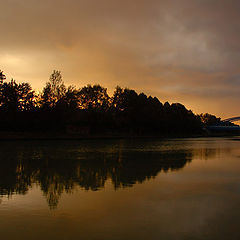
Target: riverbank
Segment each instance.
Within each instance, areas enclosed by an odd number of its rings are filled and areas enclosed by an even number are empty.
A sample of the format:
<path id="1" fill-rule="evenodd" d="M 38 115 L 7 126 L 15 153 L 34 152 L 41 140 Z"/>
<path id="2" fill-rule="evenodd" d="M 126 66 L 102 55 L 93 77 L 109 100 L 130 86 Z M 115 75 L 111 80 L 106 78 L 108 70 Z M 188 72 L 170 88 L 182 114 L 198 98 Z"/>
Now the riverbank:
<path id="1" fill-rule="evenodd" d="M 178 135 L 174 134 L 168 135 L 140 135 L 120 134 L 110 134 L 90 135 L 83 135 L 64 133 L 58 133 L 54 132 L 50 133 L 30 132 L 0 132 L 0 141 L 13 140 L 74 140 L 95 139 L 111 139 L 132 138 L 167 138 L 188 137 L 198 137 L 202 135 Z"/>
<path id="2" fill-rule="evenodd" d="M 90 135 L 68 134 L 70 133 L 48 132 L 0 132 L 0 141 L 24 140 L 30 140 L 28 141 L 35 140 L 74 140 L 97 139 L 111 139 L 140 138 L 160 138 L 164 139 L 169 138 L 188 138 L 211 137 L 219 137 L 240 135 L 238 132 L 238 134 L 234 133 L 215 133 L 203 132 L 200 134 L 178 134 L 170 133 L 172 134 L 152 135 L 144 135 L 122 134 L 108 134 Z"/>

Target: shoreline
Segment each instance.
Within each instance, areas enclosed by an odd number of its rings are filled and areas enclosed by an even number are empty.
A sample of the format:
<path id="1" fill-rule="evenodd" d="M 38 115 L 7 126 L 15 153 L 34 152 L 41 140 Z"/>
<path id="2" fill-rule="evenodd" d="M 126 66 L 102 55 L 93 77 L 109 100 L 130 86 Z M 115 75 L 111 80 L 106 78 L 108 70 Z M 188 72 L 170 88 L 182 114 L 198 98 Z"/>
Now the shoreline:
<path id="1" fill-rule="evenodd" d="M 119 135 L 90 135 L 84 136 L 75 134 L 57 133 L 48 133 L 30 132 L 0 132 L 0 141 L 49 141 L 53 140 L 66 141 L 76 140 L 74 141 L 89 140 L 101 140 L 112 139 L 167 139 L 190 138 L 199 138 L 204 137 L 208 138 L 215 137 L 229 137 L 240 136 L 240 134 L 225 134 L 227 133 L 221 134 L 205 134 L 207 133 L 199 134 L 180 134 L 158 135 L 129 135 L 125 134 Z"/>

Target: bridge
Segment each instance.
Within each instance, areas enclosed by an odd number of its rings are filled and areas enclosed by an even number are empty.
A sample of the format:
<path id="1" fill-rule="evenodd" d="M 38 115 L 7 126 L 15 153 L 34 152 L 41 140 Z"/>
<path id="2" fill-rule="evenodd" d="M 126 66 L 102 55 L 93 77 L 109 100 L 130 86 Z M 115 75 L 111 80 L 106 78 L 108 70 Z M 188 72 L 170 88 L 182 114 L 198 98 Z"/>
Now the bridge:
<path id="1" fill-rule="evenodd" d="M 236 117 L 233 117 L 222 120 L 221 121 L 219 125 L 213 126 L 208 126 L 203 129 L 210 135 L 218 136 L 231 135 L 240 135 L 240 127 L 237 125 L 229 125 L 229 123 L 234 123 L 232 122 L 240 121 L 240 116 Z"/>
<path id="2" fill-rule="evenodd" d="M 223 122 L 233 122 L 240 121 L 240 116 L 236 117 L 232 117 L 227 119 L 221 120 Z"/>

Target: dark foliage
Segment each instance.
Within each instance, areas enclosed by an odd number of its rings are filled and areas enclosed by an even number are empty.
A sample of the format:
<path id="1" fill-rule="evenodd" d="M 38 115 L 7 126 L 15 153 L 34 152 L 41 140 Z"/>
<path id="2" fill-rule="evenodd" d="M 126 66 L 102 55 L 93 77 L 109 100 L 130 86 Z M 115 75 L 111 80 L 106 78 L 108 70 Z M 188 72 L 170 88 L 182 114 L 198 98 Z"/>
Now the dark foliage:
<path id="1" fill-rule="evenodd" d="M 211 114 L 206 113 L 204 114 L 200 114 L 199 116 L 201 120 L 204 124 L 208 126 L 215 125 L 220 125 L 221 123 L 221 119 Z"/>
<path id="2" fill-rule="evenodd" d="M 48 81 L 40 94 L 36 94 L 28 83 L 16 83 L 13 79 L 9 82 L 5 82 L 5 76 L 1 70 L 0 73 L 0 130 L 13 131 L 28 131 L 65 132 L 80 135 L 101 135 L 105 134 L 110 135 L 133 136 L 152 135 L 175 135 L 192 134 L 201 132 L 202 122 L 203 118 L 194 114 L 183 105 L 179 103 L 170 104 L 167 102 L 163 104 L 155 97 L 147 96 L 143 93 L 138 94 L 133 90 L 117 86 L 111 98 L 107 93 L 107 89 L 99 85 L 88 85 L 80 89 L 73 86 L 66 87 L 62 79 L 61 71 L 53 71 Z"/>

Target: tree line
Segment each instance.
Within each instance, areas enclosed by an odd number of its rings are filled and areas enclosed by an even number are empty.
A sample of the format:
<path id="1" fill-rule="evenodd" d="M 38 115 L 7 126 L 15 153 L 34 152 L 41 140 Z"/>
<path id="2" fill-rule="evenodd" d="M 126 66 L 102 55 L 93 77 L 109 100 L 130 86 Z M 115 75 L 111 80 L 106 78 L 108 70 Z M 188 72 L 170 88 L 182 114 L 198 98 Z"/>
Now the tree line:
<path id="1" fill-rule="evenodd" d="M 143 92 L 139 94 L 134 90 L 117 86 L 112 96 L 108 96 L 107 89 L 98 84 L 94 85 L 88 85 L 78 89 L 74 85 L 66 86 L 62 78 L 61 72 L 54 70 L 42 91 L 38 93 L 34 91 L 29 83 L 18 83 L 14 80 L 7 82 L 4 73 L 0 70 L 0 130 L 11 131 L 28 131 L 65 132 L 82 135 L 106 134 L 111 135 L 130 135 L 134 136 L 149 135 L 163 135 L 192 134 L 201 132 L 203 124 L 217 123 L 221 119 L 209 114 L 205 114 L 197 115 L 180 103 L 161 103 L 158 98 L 145 95 Z"/>

